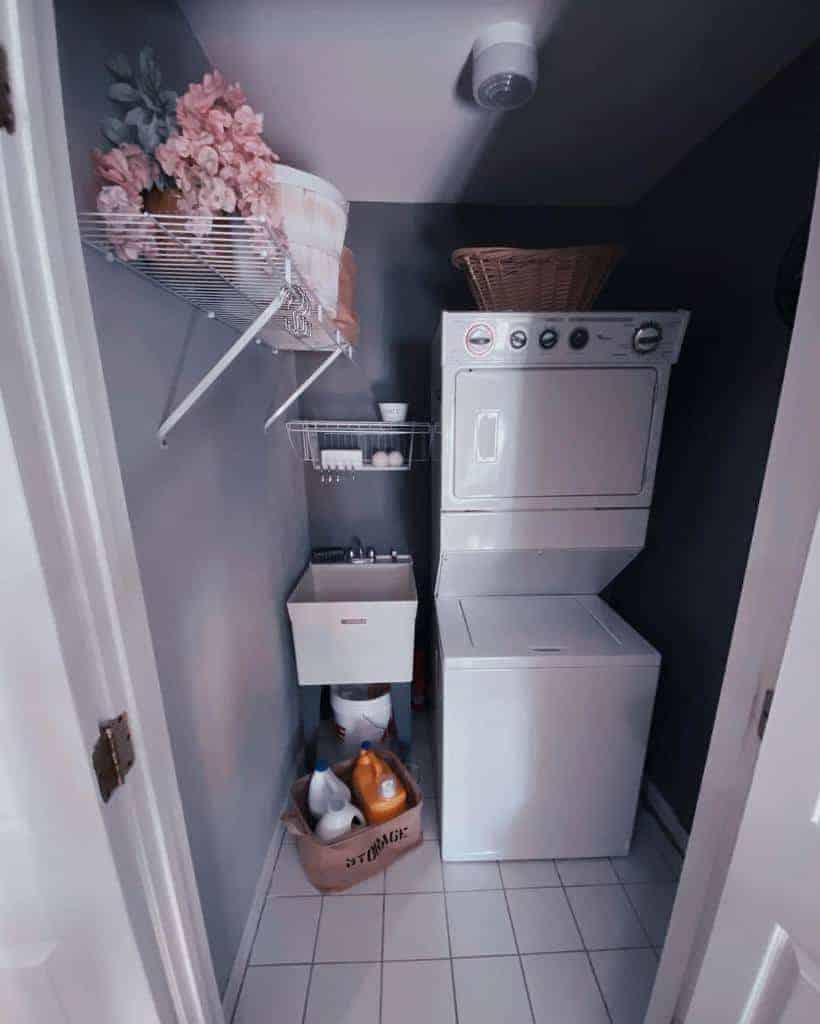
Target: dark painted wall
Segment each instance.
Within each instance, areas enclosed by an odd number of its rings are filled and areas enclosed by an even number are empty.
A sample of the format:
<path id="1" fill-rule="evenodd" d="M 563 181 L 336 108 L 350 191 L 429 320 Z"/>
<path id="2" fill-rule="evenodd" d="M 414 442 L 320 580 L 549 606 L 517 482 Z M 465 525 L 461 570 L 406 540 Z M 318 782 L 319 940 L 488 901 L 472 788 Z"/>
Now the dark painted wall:
<path id="1" fill-rule="evenodd" d="M 224 988 L 248 914 L 256 883 L 290 782 L 299 730 L 295 668 L 284 600 L 307 559 L 308 537 L 303 475 L 281 427 L 264 437 L 261 425 L 270 408 L 292 390 L 296 372 L 292 354 L 274 358 L 253 345 L 173 431 L 167 451 L 159 448 L 155 435 L 180 358 L 187 352 L 179 392 L 183 395 L 235 338 L 235 334 L 122 268 L 89 251 L 86 266 L 116 440 L 193 859 L 218 985 Z M 170 85 L 180 91 L 210 66 L 177 7 L 166 0 L 141 0 L 140 5 L 60 0 L 56 5 L 65 113 L 78 208 L 93 208 L 94 186 L 88 151 L 100 144 L 99 119 L 107 110 L 104 60 L 119 49 L 134 54 L 146 42 L 154 44 Z"/>
<path id="2" fill-rule="evenodd" d="M 664 659 L 649 750 L 648 773 L 687 828 L 691 824 L 722 682 L 788 349 L 789 331 L 776 314 L 773 293 L 778 263 L 793 234 L 810 212 L 820 152 L 820 45 L 815 45 L 694 151 L 634 209 L 630 257 L 613 280 L 612 293 L 625 308 L 691 308 L 693 315 L 680 362 L 673 374 L 646 551 L 616 580 L 612 600 L 617 609 L 661 651 Z"/>
<path id="3" fill-rule="evenodd" d="M 303 397 L 302 409 L 304 417 L 351 419 L 378 419 L 377 401 L 409 401 L 411 419 L 429 419 L 430 345 L 442 309 L 475 309 L 463 273 L 450 266 L 450 253 L 459 246 L 489 244 L 535 247 L 619 240 L 626 234 L 626 212 L 615 208 L 556 208 L 431 204 L 355 203 L 351 205 L 347 242 L 355 253 L 358 266 L 357 306 L 361 317 L 361 339 L 353 362 L 339 362 Z M 312 545 L 346 544 L 353 532 L 382 552 L 394 547 L 415 555 L 419 588 L 428 592 L 431 512 L 428 466 L 421 465 L 407 473 L 363 474 L 334 486 L 323 486 L 312 468 L 306 471 Z M 424 607 L 419 620 L 426 623 Z"/>

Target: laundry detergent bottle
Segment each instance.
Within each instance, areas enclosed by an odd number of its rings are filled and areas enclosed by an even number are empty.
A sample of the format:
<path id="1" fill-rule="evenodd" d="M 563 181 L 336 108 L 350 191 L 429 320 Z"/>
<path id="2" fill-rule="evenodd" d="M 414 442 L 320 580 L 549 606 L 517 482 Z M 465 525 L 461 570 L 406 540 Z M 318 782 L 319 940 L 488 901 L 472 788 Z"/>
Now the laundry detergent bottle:
<path id="1" fill-rule="evenodd" d="M 337 777 L 324 759 L 318 759 L 309 784 L 308 795 L 308 804 L 311 814 L 316 818 L 320 818 L 329 811 L 330 802 L 333 797 L 341 797 L 347 804 L 351 798 L 351 791 L 344 782 Z"/>
<path id="2" fill-rule="evenodd" d="M 370 825 L 383 824 L 404 811 L 407 805 L 407 792 L 401 781 L 385 761 L 374 753 L 370 741 L 364 741 L 361 746 L 361 750 L 353 771 L 352 783 L 357 802 Z"/>

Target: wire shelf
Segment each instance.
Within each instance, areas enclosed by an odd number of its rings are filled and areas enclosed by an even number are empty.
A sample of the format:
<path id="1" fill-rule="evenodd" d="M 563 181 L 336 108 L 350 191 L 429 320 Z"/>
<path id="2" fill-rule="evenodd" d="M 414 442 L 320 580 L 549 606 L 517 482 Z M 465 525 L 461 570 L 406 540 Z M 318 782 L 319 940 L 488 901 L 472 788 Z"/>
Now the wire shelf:
<path id="1" fill-rule="evenodd" d="M 291 444 L 314 469 L 331 478 L 339 479 L 341 474 L 374 471 L 408 471 L 414 463 L 428 461 L 429 455 L 430 424 L 415 422 L 389 423 L 378 421 L 320 421 L 300 420 L 287 422 L 287 431 Z"/>
<path id="2" fill-rule="evenodd" d="M 327 352 L 339 348 L 349 350 L 347 340 L 292 265 L 285 237 L 262 217 L 216 216 L 206 219 L 177 214 L 80 212 L 78 218 L 83 242 L 191 305 L 241 333 L 285 290 L 285 297 L 280 309 L 259 332 L 261 337 L 276 348 Z"/>

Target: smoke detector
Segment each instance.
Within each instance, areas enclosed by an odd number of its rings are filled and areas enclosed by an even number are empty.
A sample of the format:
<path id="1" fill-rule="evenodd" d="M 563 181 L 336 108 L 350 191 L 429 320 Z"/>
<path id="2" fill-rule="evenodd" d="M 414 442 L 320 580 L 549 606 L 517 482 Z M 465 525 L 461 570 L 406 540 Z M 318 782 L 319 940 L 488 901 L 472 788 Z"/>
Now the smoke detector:
<path id="1" fill-rule="evenodd" d="M 537 82 L 537 64 L 534 34 L 531 27 L 523 23 L 510 21 L 494 24 L 479 35 L 473 46 L 473 95 L 478 105 L 491 110 L 510 110 L 522 106 L 532 98 Z"/>

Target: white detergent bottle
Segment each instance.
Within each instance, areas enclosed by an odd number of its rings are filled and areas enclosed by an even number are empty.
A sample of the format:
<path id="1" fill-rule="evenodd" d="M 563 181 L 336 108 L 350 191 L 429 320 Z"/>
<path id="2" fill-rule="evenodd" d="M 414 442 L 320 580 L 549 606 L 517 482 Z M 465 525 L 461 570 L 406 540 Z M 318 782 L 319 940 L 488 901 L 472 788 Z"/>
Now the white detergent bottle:
<path id="1" fill-rule="evenodd" d="M 349 788 L 337 777 L 324 759 L 318 759 L 309 785 L 308 798 L 308 804 L 311 814 L 316 818 L 320 818 L 328 811 L 331 798 L 340 796 L 347 804 L 351 799 L 351 793 Z"/>

